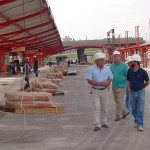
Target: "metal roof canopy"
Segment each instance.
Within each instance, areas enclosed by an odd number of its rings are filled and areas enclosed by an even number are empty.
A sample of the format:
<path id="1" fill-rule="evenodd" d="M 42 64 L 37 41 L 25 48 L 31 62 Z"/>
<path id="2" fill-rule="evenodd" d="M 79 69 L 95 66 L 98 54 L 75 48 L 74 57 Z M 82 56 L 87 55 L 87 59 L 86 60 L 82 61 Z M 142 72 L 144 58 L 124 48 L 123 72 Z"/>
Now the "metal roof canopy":
<path id="1" fill-rule="evenodd" d="M 3 50 L 11 51 L 12 46 L 13 47 L 25 47 L 26 51 L 31 50 L 36 50 L 44 52 L 48 55 L 49 54 L 53 54 L 58 53 L 64 51 L 64 48 L 62 43 L 61 38 L 56 25 L 51 11 L 47 4 L 46 0 L 0 0 L 0 51 Z"/>

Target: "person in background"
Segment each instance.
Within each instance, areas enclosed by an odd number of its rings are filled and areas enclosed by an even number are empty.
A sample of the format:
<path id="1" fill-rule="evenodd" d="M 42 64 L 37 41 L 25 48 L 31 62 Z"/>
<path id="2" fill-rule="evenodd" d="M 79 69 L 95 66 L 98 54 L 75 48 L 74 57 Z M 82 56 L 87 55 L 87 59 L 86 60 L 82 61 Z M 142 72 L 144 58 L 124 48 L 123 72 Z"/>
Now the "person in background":
<path id="1" fill-rule="evenodd" d="M 76 66 L 78 63 L 78 59 L 76 59 Z"/>
<path id="2" fill-rule="evenodd" d="M 133 115 L 135 124 L 134 127 L 138 129 L 138 131 L 144 131 L 144 119 L 145 101 L 145 89 L 149 84 L 149 78 L 148 74 L 144 69 L 140 68 L 140 65 L 141 59 L 140 55 L 136 54 L 134 54 L 131 59 L 132 59 L 132 68 L 129 69 L 127 74 L 128 86 L 128 90 L 130 93 L 130 99 L 131 103 L 132 115 Z"/>
<path id="3" fill-rule="evenodd" d="M 16 64 L 17 70 L 17 74 L 19 74 L 21 70 L 20 67 L 19 61 L 20 60 L 16 59 Z"/>
<path id="4" fill-rule="evenodd" d="M 126 107 L 124 103 L 125 99 L 127 84 L 127 74 L 128 68 L 126 64 L 121 61 L 121 55 L 119 51 L 114 51 L 113 54 L 113 62 L 111 66 L 110 67 L 111 70 L 113 74 L 112 89 L 112 90 L 114 97 L 116 105 L 116 116 L 115 121 L 120 121 L 121 118 L 126 118 L 127 115 L 129 115 L 129 112 Z"/>
<path id="5" fill-rule="evenodd" d="M 131 105 L 130 102 L 128 88 L 126 91 L 126 95 L 125 104 L 129 112 L 130 112 Z M 129 70 L 131 67 L 132 63 L 132 59 L 131 58 L 133 57 L 129 56 L 126 58 L 126 62 L 125 62 L 128 66 Z"/>
<path id="6" fill-rule="evenodd" d="M 23 91 L 29 88 L 30 86 L 29 79 L 26 75 L 22 80 L 21 78 L 20 85 L 20 91 Z"/>
<path id="7" fill-rule="evenodd" d="M 71 62 L 69 58 L 68 60 L 67 64 L 68 62 L 68 67 L 70 67 Z"/>
<path id="8" fill-rule="evenodd" d="M 38 77 L 38 60 L 36 56 L 34 54 L 34 63 L 33 67 L 35 76 Z"/>
<path id="9" fill-rule="evenodd" d="M 29 78 L 29 73 L 31 68 L 30 67 L 29 62 L 29 58 L 27 57 L 23 60 L 22 65 L 23 69 L 23 73 L 25 76 L 25 77 Z"/>
<path id="10" fill-rule="evenodd" d="M 95 123 L 94 131 L 99 131 L 101 127 L 108 128 L 107 118 L 108 114 L 108 88 L 113 78 L 112 72 L 110 70 L 106 65 L 105 67 L 105 61 L 106 57 L 104 53 L 99 52 L 94 55 L 95 64 L 89 68 L 88 72 L 86 76 L 86 77 L 88 84 L 90 84 L 92 88 L 90 93 L 92 94 L 94 107 L 94 125 Z M 100 111 L 101 113 L 101 119 L 100 116 Z"/>
<path id="11" fill-rule="evenodd" d="M 95 64 L 95 62 L 94 58 L 92 58 L 90 64 L 91 66 Z"/>
<path id="12" fill-rule="evenodd" d="M 10 65 L 10 69 L 12 73 L 12 75 L 15 75 L 15 67 L 14 62 L 11 62 Z"/>

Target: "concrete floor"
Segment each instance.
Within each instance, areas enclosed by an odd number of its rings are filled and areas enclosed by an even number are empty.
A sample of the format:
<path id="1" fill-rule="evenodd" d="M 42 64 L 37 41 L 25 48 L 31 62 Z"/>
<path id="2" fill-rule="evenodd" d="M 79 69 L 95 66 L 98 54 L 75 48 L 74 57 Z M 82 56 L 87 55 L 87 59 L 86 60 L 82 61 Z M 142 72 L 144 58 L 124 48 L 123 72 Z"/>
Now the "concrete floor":
<path id="1" fill-rule="evenodd" d="M 85 79 L 85 75 L 88 69 L 87 66 L 77 66 L 75 67 L 71 67 L 70 70 L 75 70 L 79 71 L 79 75 L 75 76 L 67 76 L 65 80 L 61 83 L 64 85 L 65 96 L 54 96 L 53 101 L 59 105 L 63 105 L 65 108 L 65 114 L 33 114 L 35 115 L 27 114 L 24 115 L 8 113 L 0 112 L 0 150 L 142 150 L 150 150 L 150 144 L 149 140 L 150 134 L 150 86 L 146 88 L 145 130 L 144 132 L 140 132 L 133 128 L 133 119 L 130 114 L 127 118 L 117 122 L 114 121 L 115 113 L 115 105 L 111 90 L 110 88 L 109 109 L 109 128 L 107 129 L 102 128 L 99 132 L 93 132 L 93 109 L 91 97 L 89 93 L 90 89 Z M 14 82 L 14 78 L 0 78 L 0 83 L 9 83 L 9 85 L 0 85 L 0 94 L 2 100 L 2 95 L 3 91 L 12 90 L 17 87 L 18 83 Z"/>

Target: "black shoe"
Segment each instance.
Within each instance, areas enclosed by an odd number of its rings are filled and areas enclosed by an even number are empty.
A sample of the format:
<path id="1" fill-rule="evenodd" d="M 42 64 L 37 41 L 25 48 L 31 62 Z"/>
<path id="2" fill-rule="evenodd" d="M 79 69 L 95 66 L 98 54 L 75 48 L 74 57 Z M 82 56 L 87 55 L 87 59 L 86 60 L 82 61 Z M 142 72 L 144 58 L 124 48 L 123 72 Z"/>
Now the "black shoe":
<path id="1" fill-rule="evenodd" d="M 100 125 L 104 128 L 108 128 L 109 126 L 106 124 L 105 124 Z"/>
<path id="2" fill-rule="evenodd" d="M 122 118 L 126 118 L 127 115 L 129 115 L 129 111 L 128 113 L 122 116 Z"/>
<path id="3" fill-rule="evenodd" d="M 93 131 L 99 131 L 100 129 L 100 127 L 95 127 Z"/>

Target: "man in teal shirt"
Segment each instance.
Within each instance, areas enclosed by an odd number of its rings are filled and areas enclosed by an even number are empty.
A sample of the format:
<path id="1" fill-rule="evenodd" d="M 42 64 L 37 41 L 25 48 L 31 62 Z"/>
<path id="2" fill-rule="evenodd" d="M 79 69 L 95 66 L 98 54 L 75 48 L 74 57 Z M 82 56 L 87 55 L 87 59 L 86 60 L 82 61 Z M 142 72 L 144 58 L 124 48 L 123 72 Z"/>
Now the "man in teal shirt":
<path id="1" fill-rule="evenodd" d="M 116 105 L 116 117 L 115 121 L 119 121 L 121 118 L 125 118 L 129 113 L 126 107 L 124 102 L 125 100 L 126 91 L 127 83 L 127 74 L 128 68 L 126 64 L 121 61 L 121 55 L 119 51 L 114 51 L 113 54 L 113 62 L 114 62 L 110 67 L 111 70 L 113 74 L 112 86 L 112 90 L 114 97 Z"/>

